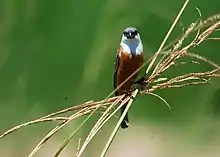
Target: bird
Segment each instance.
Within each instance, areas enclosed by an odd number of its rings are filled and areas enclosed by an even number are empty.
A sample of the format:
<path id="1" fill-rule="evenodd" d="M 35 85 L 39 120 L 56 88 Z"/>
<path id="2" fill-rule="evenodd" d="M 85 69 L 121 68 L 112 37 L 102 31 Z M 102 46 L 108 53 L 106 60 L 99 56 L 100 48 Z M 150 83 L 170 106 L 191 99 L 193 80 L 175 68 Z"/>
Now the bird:
<path id="1" fill-rule="evenodd" d="M 122 34 L 121 42 L 117 51 L 114 66 L 114 83 L 115 95 L 117 96 L 121 95 L 126 94 L 131 90 L 139 72 L 140 68 L 142 65 L 144 61 L 143 52 L 143 46 L 142 41 L 140 35 L 138 31 L 135 27 L 129 27 L 125 28 Z M 128 122 L 129 124 L 128 116 L 128 112 L 121 123 L 121 128 L 126 129 L 124 128 L 128 128 Z M 121 116 L 124 111 L 126 107 L 126 104 L 122 106 L 121 111 Z M 128 78 L 126 82 L 124 81 Z"/>

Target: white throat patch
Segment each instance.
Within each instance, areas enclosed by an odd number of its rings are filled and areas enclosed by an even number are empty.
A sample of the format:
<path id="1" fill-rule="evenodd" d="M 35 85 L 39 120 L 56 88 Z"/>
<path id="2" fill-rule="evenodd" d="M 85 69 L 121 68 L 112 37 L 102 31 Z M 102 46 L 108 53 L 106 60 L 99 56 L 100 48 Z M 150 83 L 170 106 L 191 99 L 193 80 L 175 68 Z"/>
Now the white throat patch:
<path id="1" fill-rule="evenodd" d="M 131 55 L 141 55 L 143 51 L 143 46 L 141 40 L 139 40 L 135 38 L 134 39 L 122 40 L 120 46 L 121 44 L 124 53 L 127 53 Z"/>

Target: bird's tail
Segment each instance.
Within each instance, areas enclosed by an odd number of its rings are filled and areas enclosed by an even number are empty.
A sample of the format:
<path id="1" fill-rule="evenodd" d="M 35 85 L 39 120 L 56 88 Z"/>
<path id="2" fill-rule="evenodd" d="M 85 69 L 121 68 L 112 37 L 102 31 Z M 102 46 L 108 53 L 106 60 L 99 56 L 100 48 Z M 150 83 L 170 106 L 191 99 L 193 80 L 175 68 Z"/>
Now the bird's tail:
<path id="1" fill-rule="evenodd" d="M 124 128 L 128 128 L 128 124 L 129 122 L 128 118 L 128 114 L 127 112 L 121 124 L 121 128 L 126 129 Z M 126 107 L 126 105 L 123 105 L 121 109 L 121 115 L 122 115 Z"/>

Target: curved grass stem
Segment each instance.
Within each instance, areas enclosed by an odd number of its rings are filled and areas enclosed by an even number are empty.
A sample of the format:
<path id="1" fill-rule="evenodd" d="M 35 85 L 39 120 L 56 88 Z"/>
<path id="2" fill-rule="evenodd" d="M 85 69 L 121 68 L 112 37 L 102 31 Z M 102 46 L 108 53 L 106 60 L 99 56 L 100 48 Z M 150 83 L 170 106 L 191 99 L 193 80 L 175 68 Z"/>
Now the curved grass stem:
<path id="1" fill-rule="evenodd" d="M 134 99 L 130 99 L 130 100 L 127 105 L 126 108 L 120 118 L 114 129 L 107 142 L 103 150 L 102 151 L 101 155 L 100 156 L 100 157 L 104 157 L 106 154 L 116 134 L 120 126 L 120 125 L 129 109 L 132 104 L 134 100 Z M 133 97 L 134 98 L 136 97 L 138 93 L 138 89 L 136 89 L 132 95 Z"/>

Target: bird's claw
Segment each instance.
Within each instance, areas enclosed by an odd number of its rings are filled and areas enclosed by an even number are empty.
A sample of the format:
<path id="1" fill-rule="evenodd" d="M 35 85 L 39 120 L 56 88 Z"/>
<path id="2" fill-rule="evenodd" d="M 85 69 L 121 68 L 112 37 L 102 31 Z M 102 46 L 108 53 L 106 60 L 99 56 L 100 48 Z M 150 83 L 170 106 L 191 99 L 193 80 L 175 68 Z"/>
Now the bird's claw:
<path id="1" fill-rule="evenodd" d="M 129 89 L 131 90 L 126 90 L 125 92 L 125 96 L 129 96 L 131 99 L 135 99 L 132 94 L 132 93 L 134 89 Z"/>
<path id="2" fill-rule="evenodd" d="M 144 78 L 146 77 L 143 77 L 138 80 L 133 83 L 138 85 L 137 89 L 138 88 L 142 90 L 144 90 L 148 84 L 146 79 Z"/>

